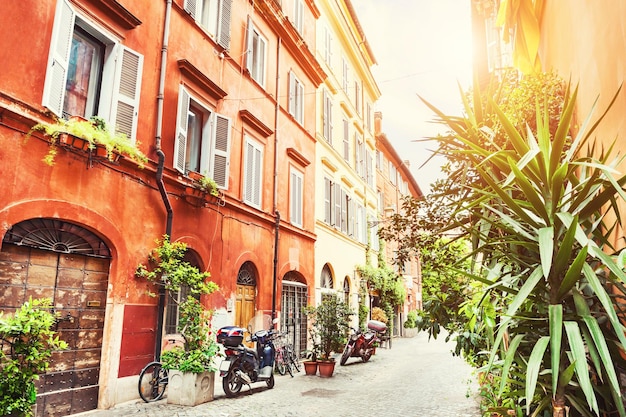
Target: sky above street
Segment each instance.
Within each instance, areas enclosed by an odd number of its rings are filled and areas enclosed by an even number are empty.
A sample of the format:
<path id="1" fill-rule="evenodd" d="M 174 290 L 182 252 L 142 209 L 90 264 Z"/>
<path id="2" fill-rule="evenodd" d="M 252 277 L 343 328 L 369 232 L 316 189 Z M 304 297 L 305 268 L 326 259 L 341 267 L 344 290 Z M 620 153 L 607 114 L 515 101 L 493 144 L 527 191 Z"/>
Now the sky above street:
<path id="1" fill-rule="evenodd" d="M 414 141 L 445 131 L 441 125 L 431 123 L 435 115 L 418 99 L 418 94 L 447 114 L 460 115 L 462 106 L 458 85 L 466 89 L 471 85 L 472 53 L 470 0 L 351 0 L 377 62 L 372 71 L 382 94 L 374 109 L 383 113 L 382 129 L 403 159 L 410 161 L 411 172 L 424 193 L 428 193 L 430 183 L 441 177 L 439 168 L 442 160 L 432 161 L 420 168 L 430 155 L 435 143 L 418 143 Z"/>

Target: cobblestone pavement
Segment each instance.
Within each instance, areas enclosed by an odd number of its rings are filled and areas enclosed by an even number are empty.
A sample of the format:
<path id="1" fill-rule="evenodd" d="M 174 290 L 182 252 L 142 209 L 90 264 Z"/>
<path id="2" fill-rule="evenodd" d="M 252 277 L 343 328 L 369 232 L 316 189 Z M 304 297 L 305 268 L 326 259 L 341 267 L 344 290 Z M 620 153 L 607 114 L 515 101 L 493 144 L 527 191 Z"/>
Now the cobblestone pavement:
<path id="1" fill-rule="evenodd" d="M 304 376 L 304 369 L 293 377 L 276 375 L 275 387 L 269 390 L 264 382 L 253 384 L 251 395 L 245 386 L 240 396 L 232 399 L 225 397 L 221 384 L 221 378 L 216 377 L 214 401 L 194 407 L 169 406 L 165 400 L 148 404 L 141 402 L 126 403 L 109 410 L 99 410 L 83 413 L 80 417 L 126 417 L 130 416 L 163 417 L 224 417 L 257 416 L 287 417 L 366 416 L 388 417 L 395 416 L 454 417 L 481 417 L 475 395 L 477 389 L 472 374 L 472 369 L 461 359 L 450 354 L 452 344 L 446 344 L 442 339 L 429 341 L 425 332 L 413 338 L 394 339 L 391 349 L 379 348 L 368 363 L 362 363 L 359 358 L 351 358 L 345 366 L 336 365 L 334 377 Z"/>

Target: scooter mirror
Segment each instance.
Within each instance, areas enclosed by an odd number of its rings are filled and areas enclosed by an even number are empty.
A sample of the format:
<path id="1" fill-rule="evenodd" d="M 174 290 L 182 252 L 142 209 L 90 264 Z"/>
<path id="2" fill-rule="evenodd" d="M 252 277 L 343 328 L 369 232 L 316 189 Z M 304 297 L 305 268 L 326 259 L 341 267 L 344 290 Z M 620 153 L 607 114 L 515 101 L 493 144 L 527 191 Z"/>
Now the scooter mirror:
<path id="1" fill-rule="evenodd" d="M 279 323 L 279 319 L 278 318 L 274 318 L 272 321 L 273 324 L 275 324 Z"/>

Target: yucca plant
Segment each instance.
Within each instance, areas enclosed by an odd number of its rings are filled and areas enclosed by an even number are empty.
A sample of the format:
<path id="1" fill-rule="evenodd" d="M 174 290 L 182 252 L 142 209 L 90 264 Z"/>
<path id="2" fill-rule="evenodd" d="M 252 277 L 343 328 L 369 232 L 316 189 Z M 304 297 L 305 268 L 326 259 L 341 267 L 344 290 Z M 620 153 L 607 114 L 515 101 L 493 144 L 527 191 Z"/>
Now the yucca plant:
<path id="1" fill-rule="evenodd" d="M 626 293 L 623 255 L 616 252 L 612 239 L 621 220 L 618 202 L 626 197 L 622 187 L 626 178 L 616 171 L 622 159 L 611 156 L 613 145 L 600 149 L 591 137 L 606 112 L 593 124 L 590 115 L 572 138 L 577 89 L 570 93 L 569 88 L 556 130 L 550 129 L 549 116 L 542 101 L 538 100 L 536 128 L 517 128 L 493 100 L 488 103 L 502 127 L 506 141 L 495 141 L 493 131 L 481 124 L 482 104 L 477 100 L 471 107 L 465 99 L 465 117 L 447 116 L 423 100 L 451 130 L 451 134 L 439 137 L 439 152 L 450 160 L 459 162 L 457 173 L 465 170 L 471 173 L 456 204 L 450 227 L 471 237 L 476 263 L 471 277 L 487 286 L 488 298 L 500 300 L 494 343 L 485 371 L 495 374 L 500 382 L 494 393 L 499 398 L 515 399 L 516 413 L 537 416 L 599 416 L 607 412 L 626 417 L 618 381 L 618 368 L 625 369 L 622 354 L 626 341 L 621 320 L 625 317 L 619 307 Z"/>

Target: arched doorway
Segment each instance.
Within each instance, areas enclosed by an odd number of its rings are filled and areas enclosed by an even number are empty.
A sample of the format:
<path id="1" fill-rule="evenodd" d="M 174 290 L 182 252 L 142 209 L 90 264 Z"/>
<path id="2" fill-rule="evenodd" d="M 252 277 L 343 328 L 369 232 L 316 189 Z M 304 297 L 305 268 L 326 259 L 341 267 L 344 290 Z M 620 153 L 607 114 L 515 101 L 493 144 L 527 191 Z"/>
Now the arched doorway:
<path id="1" fill-rule="evenodd" d="M 237 278 L 235 311 L 235 325 L 241 327 L 246 328 L 255 315 L 255 306 L 257 274 L 256 269 L 253 263 L 249 261 L 245 261 L 242 265 L 239 270 Z"/>
<path id="2" fill-rule="evenodd" d="M 111 255 L 108 247 L 97 235 L 77 225 L 57 219 L 40 218 L 20 222 L 6 232 L 0 254 L 0 276 L 12 277 L 0 285 L 0 310 L 7 312 L 14 310 L 30 298 L 50 298 L 55 310 L 60 316 L 55 329 L 61 339 L 68 343 L 68 350 L 54 352 L 49 371 L 37 380 L 37 416 L 73 414 L 97 408 L 101 354 L 110 261 Z"/>
<path id="3" fill-rule="evenodd" d="M 301 310 L 307 306 L 308 288 L 302 275 L 295 271 L 289 271 L 284 276 L 282 280 L 281 319 L 281 330 L 288 333 L 288 342 L 293 346 L 295 354 L 299 354 L 306 349 L 307 327 L 307 319 Z"/>

